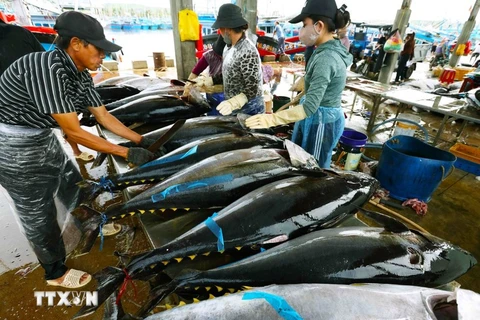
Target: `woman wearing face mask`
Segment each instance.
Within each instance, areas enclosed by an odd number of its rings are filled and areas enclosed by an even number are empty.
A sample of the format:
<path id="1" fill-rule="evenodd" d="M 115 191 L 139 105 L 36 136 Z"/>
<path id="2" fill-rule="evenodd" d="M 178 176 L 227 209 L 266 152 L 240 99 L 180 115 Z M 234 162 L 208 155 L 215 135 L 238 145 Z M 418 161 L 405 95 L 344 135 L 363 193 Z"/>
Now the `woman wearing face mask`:
<path id="1" fill-rule="evenodd" d="M 352 63 L 352 57 L 339 40 L 335 38 L 335 30 L 345 27 L 350 21 L 350 16 L 344 5 L 338 10 L 334 0 L 308 0 L 300 15 L 291 20 L 290 23 L 304 22 L 299 36 L 301 41 L 307 46 L 317 46 L 307 66 L 305 78 L 305 95 L 297 106 L 274 114 L 264 114 L 251 117 L 246 120 L 246 125 L 253 129 L 265 128 L 295 122 L 292 140 L 314 156 L 322 168 L 329 168 L 333 149 L 336 145 L 343 131 L 345 122 L 344 116 L 341 106 L 341 97 L 346 81 L 346 67 Z"/>
<path id="2" fill-rule="evenodd" d="M 219 29 L 222 36 L 226 44 L 223 54 L 223 60 L 222 69 L 225 100 L 218 105 L 216 109 L 223 115 L 235 114 L 240 112 L 246 114 L 253 115 L 264 112 L 264 104 L 262 92 L 262 76 L 260 56 L 254 44 L 246 37 L 245 32 L 248 28 L 248 22 L 243 18 L 240 7 L 233 4 L 225 4 L 220 7 L 215 23 L 211 27 Z"/>

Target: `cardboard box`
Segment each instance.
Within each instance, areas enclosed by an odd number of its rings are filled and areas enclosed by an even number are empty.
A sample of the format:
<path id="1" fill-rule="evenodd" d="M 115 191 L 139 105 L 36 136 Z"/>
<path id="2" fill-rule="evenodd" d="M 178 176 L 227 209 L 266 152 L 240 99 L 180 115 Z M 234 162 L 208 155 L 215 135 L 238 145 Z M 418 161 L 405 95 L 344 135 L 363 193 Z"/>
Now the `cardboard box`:
<path id="1" fill-rule="evenodd" d="M 135 69 L 148 69 L 148 65 L 146 60 L 135 60 L 133 61 L 132 62 L 132 68 Z"/>

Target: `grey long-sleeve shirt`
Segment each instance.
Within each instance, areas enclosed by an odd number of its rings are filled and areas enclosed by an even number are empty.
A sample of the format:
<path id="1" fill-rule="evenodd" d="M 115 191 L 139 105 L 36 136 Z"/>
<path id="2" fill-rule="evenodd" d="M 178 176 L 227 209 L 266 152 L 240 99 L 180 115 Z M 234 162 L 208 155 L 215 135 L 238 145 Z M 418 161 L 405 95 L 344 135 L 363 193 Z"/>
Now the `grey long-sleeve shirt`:
<path id="1" fill-rule="evenodd" d="M 347 52 L 346 49 L 339 40 L 331 40 L 318 46 L 312 55 L 308 63 L 305 78 L 305 100 L 303 104 L 306 115 L 310 116 L 315 113 L 320 106 L 325 107 L 341 107 L 341 97 L 346 81 L 346 76 L 347 66 L 351 64 L 353 60 L 352 55 Z"/>

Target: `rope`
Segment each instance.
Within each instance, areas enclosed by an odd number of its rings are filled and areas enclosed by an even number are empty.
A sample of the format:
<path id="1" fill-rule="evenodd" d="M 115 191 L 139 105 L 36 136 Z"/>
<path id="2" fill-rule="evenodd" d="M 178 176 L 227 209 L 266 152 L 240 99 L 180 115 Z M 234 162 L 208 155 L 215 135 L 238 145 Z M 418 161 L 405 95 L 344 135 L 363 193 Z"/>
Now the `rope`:
<path id="1" fill-rule="evenodd" d="M 125 274 L 125 278 L 119 291 L 119 293 L 116 300 L 116 304 L 119 305 L 121 298 L 126 291 L 129 282 L 132 286 L 134 290 L 134 298 L 136 301 L 137 297 L 137 290 L 135 284 L 134 284 L 131 276 L 129 275 L 127 270 L 126 269 L 122 269 Z"/>

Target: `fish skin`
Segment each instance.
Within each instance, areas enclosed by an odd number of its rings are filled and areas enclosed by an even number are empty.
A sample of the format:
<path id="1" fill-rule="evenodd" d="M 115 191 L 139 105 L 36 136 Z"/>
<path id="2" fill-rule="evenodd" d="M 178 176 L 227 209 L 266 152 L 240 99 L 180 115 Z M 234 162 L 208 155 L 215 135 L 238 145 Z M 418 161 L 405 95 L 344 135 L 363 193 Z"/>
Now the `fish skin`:
<path id="1" fill-rule="evenodd" d="M 153 123 L 168 123 L 176 120 L 197 117 L 211 110 L 211 108 L 206 102 L 199 105 L 193 105 L 186 103 L 180 99 L 171 99 L 178 104 L 176 104 L 160 96 L 146 96 L 133 101 L 127 104 L 109 111 L 114 116 L 120 121 L 124 123 L 140 122 Z"/>
<path id="2" fill-rule="evenodd" d="M 107 191 L 118 190 L 135 185 L 156 183 L 187 167 L 195 164 L 204 159 L 222 152 L 233 150 L 251 148 L 283 148 L 283 140 L 271 135 L 259 134 L 245 134 L 241 136 L 230 133 L 226 133 L 202 138 L 185 145 L 163 156 L 144 165 L 120 174 L 115 174 L 105 177 L 103 185 L 93 182 L 85 181 L 79 184 L 91 200 L 102 191 Z"/>
<path id="3" fill-rule="evenodd" d="M 344 176 L 332 174 L 322 178 L 305 177 L 301 176 L 284 179 L 268 184 L 251 192 L 220 211 L 213 219 L 222 228 L 224 236 L 225 250 L 233 249 L 254 244 L 260 244 L 277 236 L 285 234 L 289 237 L 318 228 L 330 226 L 333 222 L 347 214 L 353 212 L 368 199 L 378 186 L 378 182 L 374 179 L 363 174 L 344 173 Z M 166 268 L 162 263 L 185 257 L 217 251 L 217 240 L 204 224 L 200 224 L 168 244 L 144 254 L 134 257 L 125 269 L 132 279 L 146 279 Z M 111 269 L 99 273 L 99 296 L 106 297 L 110 294 L 106 285 L 112 277 L 116 279 L 116 283 L 120 285 L 125 275 Z M 274 200 L 280 198 L 284 199 L 297 194 L 297 199 L 288 203 Z M 352 181 L 352 177 L 357 177 L 357 181 Z M 312 193 L 316 196 L 312 202 Z M 87 312 L 86 308 L 81 312 Z"/>
<path id="4" fill-rule="evenodd" d="M 327 319 L 332 320 L 385 319 L 415 319 L 432 320 L 437 319 L 432 311 L 434 306 L 430 299 L 439 300 L 455 299 L 455 292 L 422 287 L 384 284 L 341 285 L 329 284 L 290 284 L 286 285 L 271 285 L 216 298 L 160 312 L 147 317 L 146 320 L 206 320 L 213 319 L 218 320 L 241 319 L 257 320 L 270 319 L 283 319 L 274 308 L 264 299 L 243 300 L 244 296 L 253 293 L 267 293 L 284 299 L 293 310 L 305 320 Z M 480 295 L 474 293 L 475 300 L 480 307 Z M 457 301 L 460 311 L 463 306 L 461 301 Z M 459 289 L 462 293 L 469 290 Z M 474 304 L 474 302 L 465 302 L 465 304 Z"/>
<path id="5" fill-rule="evenodd" d="M 119 76 L 113 77 L 102 81 L 95 84 L 95 88 L 97 88 L 107 86 L 111 86 L 116 85 L 131 79 L 139 78 L 141 77 L 140 75 L 132 74 L 133 75 L 129 75 Z"/>
<path id="6" fill-rule="evenodd" d="M 138 94 L 141 91 L 136 88 L 130 86 L 118 85 L 112 86 L 104 86 L 95 88 L 96 92 L 100 95 L 102 102 L 105 104 Z"/>

